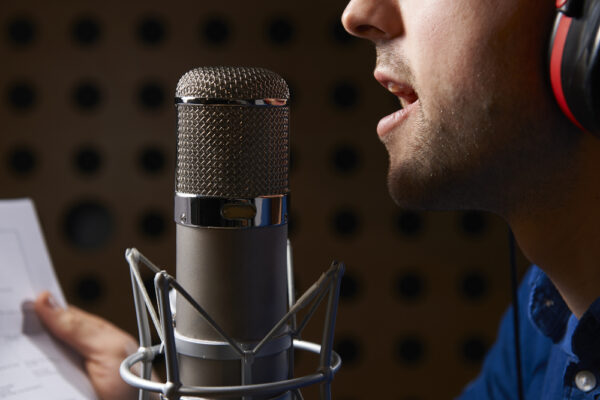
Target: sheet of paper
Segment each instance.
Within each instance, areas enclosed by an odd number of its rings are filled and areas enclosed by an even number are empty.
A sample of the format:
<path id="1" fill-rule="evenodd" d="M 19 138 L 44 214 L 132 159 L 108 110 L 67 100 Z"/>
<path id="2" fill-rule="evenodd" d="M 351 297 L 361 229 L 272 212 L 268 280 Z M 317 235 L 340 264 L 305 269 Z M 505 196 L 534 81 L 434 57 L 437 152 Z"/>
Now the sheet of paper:
<path id="1" fill-rule="evenodd" d="M 65 306 L 65 300 L 55 275 L 32 202 L 27 199 L 0 201 L 0 399 L 17 400 L 43 399 L 48 400 L 77 400 L 97 398 L 82 368 L 81 359 L 47 333 L 32 308 L 32 302 L 42 290 L 49 290 L 61 306 Z"/>

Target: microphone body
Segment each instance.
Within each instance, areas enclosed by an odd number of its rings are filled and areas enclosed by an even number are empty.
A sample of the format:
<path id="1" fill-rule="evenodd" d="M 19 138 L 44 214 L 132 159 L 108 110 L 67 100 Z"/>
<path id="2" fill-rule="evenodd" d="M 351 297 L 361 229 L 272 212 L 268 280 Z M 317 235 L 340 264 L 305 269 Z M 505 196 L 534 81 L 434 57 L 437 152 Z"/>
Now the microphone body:
<path id="1" fill-rule="evenodd" d="M 243 343 L 254 344 L 261 340 L 287 311 L 285 266 L 286 226 L 280 227 L 240 230 L 190 228 L 177 226 L 177 278 L 192 296 L 231 337 Z M 232 353 L 219 354 L 217 349 L 211 360 L 179 353 L 181 378 L 183 383 L 198 386 L 233 386 L 242 384 L 242 373 L 239 360 Z M 176 332 L 184 336 L 212 343 L 214 348 L 224 341 L 198 314 L 184 299 L 177 299 Z M 277 353 L 255 359 L 252 368 L 252 383 L 263 383 L 287 379 L 289 374 L 288 354 L 286 349 Z"/>
<path id="2" fill-rule="evenodd" d="M 289 111 L 287 105 L 289 90 L 282 78 L 272 72 L 258 68 L 205 67 L 189 71 L 179 81 L 176 92 L 177 122 L 177 163 L 175 180 L 176 264 L 176 279 L 228 336 L 241 344 L 242 350 L 251 350 L 288 311 L 288 289 L 286 265 L 289 146 Z M 274 382 L 292 377 L 292 338 L 286 324 L 247 365 L 242 365 L 240 357 L 229 345 L 221 333 L 216 330 L 181 296 L 176 295 L 175 338 L 181 380 L 184 385 L 201 386 L 225 386 Z M 268 398 L 244 396 L 244 400 Z M 272 398 L 289 398 L 282 394 Z"/>

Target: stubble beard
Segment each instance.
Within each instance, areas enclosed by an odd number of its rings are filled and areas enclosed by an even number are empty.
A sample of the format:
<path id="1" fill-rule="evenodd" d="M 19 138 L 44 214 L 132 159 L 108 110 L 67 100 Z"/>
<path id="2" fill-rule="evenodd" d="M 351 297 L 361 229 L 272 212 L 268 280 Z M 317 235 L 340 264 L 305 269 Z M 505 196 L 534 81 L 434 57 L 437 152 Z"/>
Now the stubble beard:
<path id="1" fill-rule="evenodd" d="M 388 176 L 388 188 L 393 199 L 401 207 L 412 209 L 449 210 L 474 209 L 501 212 L 511 196 L 511 184 L 515 186 L 515 175 L 520 163 L 509 148 L 510 142 L 508 135 L 504 138 L 498 134 L 502 127 L 494 127 L 493 120 L 494 106 L 486 106 L 468 110 L 466 102 L 459 104 L 454 103 L 452 107 L 440 105 L 434 108 L 435 112 L 432 117 L 427 117 L 427 103 L 422 104 L 415 114 L 411 131 L 395 132 L 384 142 L 390 156 L 390 164 Z M 461 112 L 447 112 L 455 109 Z"/>
<path id="2" fill-rule="evenodd" d="M 493 95 L 481 94 L 489 92 L 480 86 L 470 95 L 463 93 L 457 96 L 455 90 L 450 87 L 441 85 L 433 93 L 429 87 L 429 96 L 421 91 L 407 60 L 402 54 L 398 54 L 388 47 L 377 47 L 377 64 L 392 66 L 397 75 L 405 78 L 409 84 L 415 85 L 416 92 L 420 94 L 419 105 L 408 119 L 382 140 L 388 151 L 389 157 L 388 188 L 391 196 L 399 206 L 411 209 L 428 209 L 439 210 L 484 208 L 490 202 L 479 198 L 481 194 L 478 188 L 487 181 L 477 175 L 485 175 L 484 153 L 489 151 L 485 143 L 480 143 L 484 137 L 491 137 L 494 99 Z"/>
<path id="3" fill-rule="evenodd" d="M 507 217 L 519 208 L 539 206 L 553 190 L 557 176 L 562 174 L 561 170 L 573 162 L 573 152 L 577 147 L 578 139 L 544 125 L 543 118 L 536 117 L 522 107 L 515 107 L 509 102 L 501 102 L 492 96 L 477 102 L 449 99 L 446 104 L 428 104 L 425 99 L 414 115 L 410 131 L 406 125 L 401 132 L 393 132 L 384 142 L 390 157 L 388 177 L 388 188 L 391 196 L 400 207 L 411 209 L 446 210 L 474 209 L 488 211 Z"/>
<path id="4" fill-rule="evenodd" d="M 467 162 L 463 157 L 456 157 L 460 152 L 456 143 L 450 140 L 452 135 L 441 126 L 426 118 L 421 107 L 415 114 L 412 128 L 410 132 L 393 132 L 384 143 L 388 151 L 389 157 L 388 189 L 393 200 L 401 207 L 411 209 L 428 209 L 437 210 L 463 208 L 467 207 L 468 202 L 463 190 L 458 187 L 468 188 L 463 181 L 467 178 L 464 173 L 467 166 L 459 164 Z"/>

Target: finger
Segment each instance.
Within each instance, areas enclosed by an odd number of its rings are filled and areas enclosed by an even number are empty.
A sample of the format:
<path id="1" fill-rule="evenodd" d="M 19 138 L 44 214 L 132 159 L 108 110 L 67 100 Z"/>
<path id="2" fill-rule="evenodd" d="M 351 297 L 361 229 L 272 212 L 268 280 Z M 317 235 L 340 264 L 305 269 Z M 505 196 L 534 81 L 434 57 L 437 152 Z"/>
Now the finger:
<path id="1" fill-rule="evenodd" d="M 49 292 L 43 292 L 36 300 L 34 304 L 34 308 L 43 323 L 54 336 L 68 344 L 84 356 L 88 354 L 91 350 L 88 343 L 82 343 L 87 336 L 84 331 L 90 326 L 81 320 L 85 318 L 73 308 L 60 308 Z"/>
<path id="2" fill-rule="evenodd" d="M 120 377 L 119 368 L 121 361 L 128 355 L 137 350 L 137 344 L 132 336 L 103 319 L 72 306 L 65 308 L 59 307 L 52 297 L 48 292 L 43 292 L 35 301 L 34 308 L 42 321 L 53 335 L 81 354 L 85 361 L 85 367 L 91 382 L 100 399 L 123 400 L 128 400 L 136 398 L 137 390 L 124 382 Z"/>
<path id="3" fill-rule="evenodd" d="M 52 334 L 72 347 L 87 359 L 97 353 L 105 351 L 104 342 L 109 337 L 121 344 L 120 348 L 126 351 L 136 348 L 135 339 L 108 322 L 94 315 L 88 313 L 76 307 L 70 306 L 66 308 L 59 307 L 56 302 L 48 292 L 43 292 L 35 301 L 34 308 L 44 324 Z"/>

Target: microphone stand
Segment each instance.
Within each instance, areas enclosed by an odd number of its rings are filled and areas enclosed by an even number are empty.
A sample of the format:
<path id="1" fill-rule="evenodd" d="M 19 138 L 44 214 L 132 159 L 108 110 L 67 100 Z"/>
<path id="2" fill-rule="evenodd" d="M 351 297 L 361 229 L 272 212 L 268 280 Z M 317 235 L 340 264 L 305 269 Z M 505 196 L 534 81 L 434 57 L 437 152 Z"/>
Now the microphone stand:
<path id="1" fill-rule="evenodd" d="M 228 335 L 173 277 L 155 265 L 135 248 L 126 249 L 125 257 L 130 267 L 140 346 L 137 352 L 129 356 L 120 365 L 120 376 L 130 385 L 139 389 L 139 400 L 148 400 L 150 392 L 160 393 L 163 400 L 179 400 L 188 396 L 215 399 L 237 396 L 247 400 L 255 396 L 280 396 L 289 393 L 297 400 L 303 399 L 300 389 L 309 385 L 320 384 L 320 400 L 331 400 L 331 382 L 341 366 L 341 358 L 333 349 L 333 340 L 341 280 L 344 272 L 344 263 L 334 261 L 329 268 L 298 300 L 294 301 L 294 287 L 290 245 L 288 240 L 287 274 L 289 310 L 258 343 L 250 345 L 238 342 Z M 174 303 L 171 298 L 176 292 L 183 297 L 227 343 L 230 350 L 235 353 L 241 364 L 241 386 L 185 386 L 180 379 L 175 336 Z M 314 373 L 296 378 L 289 376 L 287 380 L 264 383 L 252 383 L 252 362 L 273 343 L 274 336 L 288 323 L 290 348 L 290 368 L 293 364 L 293 350 L 299 350 L 319 354 L 319 365 Z M 328 299 L 321 344 L 300 340 L 300 334 L 327 294 Z M 140 263 L 155 273 L 154 281 L 158 312 L 154 307 L 141 278 Z M 150 380 L 152 363 L 159 354 L 164 354 L 166 363 L 166 382 L 154 382 Z M 161 343 L 152 345 L 149 317 Z M 296 320 L 297 312 L 309 306 L 308 311 L 299 324 Z M 141 362 L 141 372 L 139 376 L 132 372 L 130 368 Z"/>

